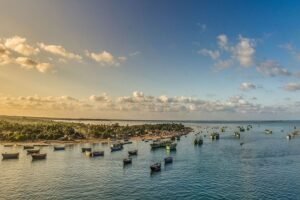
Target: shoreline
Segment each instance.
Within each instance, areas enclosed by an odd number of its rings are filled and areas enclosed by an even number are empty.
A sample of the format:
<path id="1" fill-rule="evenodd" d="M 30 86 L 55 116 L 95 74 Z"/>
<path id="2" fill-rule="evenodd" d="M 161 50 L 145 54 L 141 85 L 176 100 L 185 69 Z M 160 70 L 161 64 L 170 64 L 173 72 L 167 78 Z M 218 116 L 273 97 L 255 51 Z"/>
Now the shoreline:
<path id="1" fill-rule="evenodd" d="M 1 146 L 2 145 L 21 145 L 19 146 L 26 145 L 36 145 L 44 146 L 57 145 L 80 144 L 84 144 L 88 143 L 91 144 L 104 143 L 102 142 L 112 143 L 120 141 L 124 141 L 124 139 L 105 139 L 91 138 L 87 138 L 89 139 L 84 139 L 68 140 L 64 141 L 60 140 L 46 140 L 26 141 L 0 141 Z M 183 133 L 174 133 L 167 135 L 162 135 L 152 136 L 154 135 L 137 136 L 128 138 L 129 141 L 142 141 L 146 140 L 150 141 L 160 139 L 170 139 L 173 137 L 183 136 L 193 132 L 194 131 L 189 131 L 191 132 Z"/>

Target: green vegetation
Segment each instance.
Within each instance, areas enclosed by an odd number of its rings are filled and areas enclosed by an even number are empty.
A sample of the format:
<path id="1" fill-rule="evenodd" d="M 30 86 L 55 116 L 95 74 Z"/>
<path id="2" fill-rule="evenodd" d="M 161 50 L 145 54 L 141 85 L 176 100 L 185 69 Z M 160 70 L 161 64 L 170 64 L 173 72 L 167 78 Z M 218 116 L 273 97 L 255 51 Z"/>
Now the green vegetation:
<path id="1" fill-rule="evenodd" d="M 192 129 L 187 127 L 181 124 L 167 123 L 163 124 L 150 124 L 126 126 L 121 126 L 117 123 L 110 125 L 106 125 L 102 124 L 100 125 L 79 123 L 63 122 L 59 122 L 51 120 L 34 118 L 6 118 L 0 117 L 0 140 L 7 141 L 24 141 L 47 140 L 71 140 L 93 138 L 105 139 L 109 138 L 116 139 L 122 139 L 137 136 L 142 136 L 147 134 L 158 135 L 163 131 L 168 132 L 188 132 Z"/>

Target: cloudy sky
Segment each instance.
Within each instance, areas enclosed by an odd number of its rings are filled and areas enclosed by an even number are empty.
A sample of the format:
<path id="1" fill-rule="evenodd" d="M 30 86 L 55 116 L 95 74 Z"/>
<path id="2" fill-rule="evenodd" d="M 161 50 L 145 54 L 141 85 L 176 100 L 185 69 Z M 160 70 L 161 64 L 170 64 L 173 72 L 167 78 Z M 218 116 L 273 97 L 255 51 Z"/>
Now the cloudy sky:
<path id="1" fill-rule="evenodd" d="M 105 118 L 118 119 L 151 119 L 232 120 L 263 119 L 267 120 L 280 119 L 300 119 L 300 3 L 296 1 L 212 1 L 187 1 L 101 0 L 97 1 L 65 0 L 38 1 L 0 0 L 0 115 L 25 115 L 29 116 Z"/>

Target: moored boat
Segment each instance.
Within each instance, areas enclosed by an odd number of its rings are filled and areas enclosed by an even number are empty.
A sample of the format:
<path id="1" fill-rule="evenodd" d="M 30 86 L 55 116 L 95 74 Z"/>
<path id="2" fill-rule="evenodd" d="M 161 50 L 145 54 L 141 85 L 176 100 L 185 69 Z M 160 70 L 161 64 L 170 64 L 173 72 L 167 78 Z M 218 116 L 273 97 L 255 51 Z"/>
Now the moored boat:
<path id="1" fill-rule="evenodd" d="M 41 160 L 46 159 L 47 155 L 46 153 L 40 154 L 41 153 L 37 153 L 30 155 L 32 156 L 32 160 Z"/>
<path id="2" fill-rule="evenodd" d="M 104 151 L 93 151 L 95 152 L 91 152 L 90 156 L 93 157 L 104 156 Z"/>
<path id="3" fill-rule="evenodd" d="M 272 134 L 273 133 L 272 130 L 266 129 L 265 128 L 265 133 L 268 134 Z"/>
<path id="4" fill-rule="evenodd" d="M 173 158 L 171 156 L 169 157 L 164 158 L 165 165 L 166 164 L 168 164 L 173 162 Z"/>
<path id="5" fill-rule="evenodd" d="M 292 137 L 292 136 L 293 135 L 289 134 L 285 137 L 290 140 Z"/>
<path id="6" fill-rule="evenodd" d="M 219 140 L 219 136 L 220 138 L 219 133 L 212 133 L 211 136 L 210 136 L 212 140 Z"/>
<path id="7" fill-rule="evenodd" d="M 197 137 L 194 141 L 194 145 L 202 145 L 203 143 L 203 139 L 202 138 L 198 138 L 197 140 Z"/>
<path id="8" fill-rule="evenodd" d="M 119 143 L 111 145 L 111 152 L 118 151 L 122 150 L 123 149 L 123 145 Z"/>
<path id="9" fill-rule="evenodd" d="M 240 133 L 238 132 L 233 133 L 235 134 L 235 137 L 240 138 Z"/>
<path id="10" fill-rule="evenodd" d="M 40 152 L 40 149 L 28 149 L 27 152 L 27 154 L 35 154 Z"/>
<path id="11" fill-rule="evenodd" d="M 65 150 L 65 147 L 63 146 L 54 146 L 54 151 L 61 151 Z"/>
<path id="12" fill-rule="evenodd" d="M 25 145 L 23 148 L 25 150 L 30 149 L 34 149 L 34 146 Z"/>
<path id="13" fill-rule="evenodd" d="M 152 165 L 151 164 L 150 168 L 152 172 L 156 172 L 161 171 L 161 163 L 156 163 Z"/>
<path id="14" fill-rule="evenodd" d="M 151 144 L 150 145 L 152 149 L 163 148 L 164 148 L 168 145 L 172 143 L 172 141 L 170 140 L 166 140 L 168 141 L 156 141 Z"/>
<path id="15" fill-rule="evenodd" d="M 2 146 L 7 147 L 13 147 L 13 144 L 5 144 Z"/>
<path id="16" fill-rule="evenodd" d="M 18 159 L 19 157 L 19 153 L 2 153 L 3 160 L 4 159 Z"/>
<path id="17" fill-rule="evenodd" d="M 132 151 L 128 151 L 129 156 L 137 155 L 138 154 L 138 150 L 130 150 Z"/>
<path id="18" fill-rule="evenodd" d="M 125 165 L 133 163 L 132 162 L 132 158 L 125 158 L 124 160 L 123 158 L 123 164 Z"/>

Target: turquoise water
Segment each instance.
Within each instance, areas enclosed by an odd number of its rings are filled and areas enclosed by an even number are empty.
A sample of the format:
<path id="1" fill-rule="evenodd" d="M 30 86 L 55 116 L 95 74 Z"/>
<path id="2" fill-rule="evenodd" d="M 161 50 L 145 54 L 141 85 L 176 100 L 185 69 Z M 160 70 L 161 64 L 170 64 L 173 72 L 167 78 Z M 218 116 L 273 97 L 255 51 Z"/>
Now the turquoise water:
<path id="1" fill-rule="evenodd" d="M 185 123 L 198 131 L 205 127 L 228 126 L 228 130 L 220 135 L 220 141 L 211 141 L 208 136 L 204 138 L 204 145 L 200 147 L 194 147 L 193 142 L 196 133 L 191 133 L 186 137 L 182 137 L 177 146 L 177 151 L 171 154 L 163 149 L 151 151 L 149 144 L 141 141 L 126 145 L 123 151 L 110 153 L 109 146 L 103 146 L 99 144 L 79 144 L 67 147 L 66 151 L 54 152 L 52 147 L 43 147 L 41 152 L 48 152 L 48 160 L 31 162 L 31 159 L 21 147 L 6 148 L 1 145 L 0 152 L 11 151 L 21 151 L 20 160 L 0 160 L 0 199 L 144 199 L 300 199 L 300 136 L 288 141 L 285 136 L 296 126 L 300 128 L 300 122 L 276 122 L 252 123 L 253 129 L 242 134 L 240 140 L 234 138 L 233 133 L 237 125 L 246 125 L 241 123 L 230 124 L 200 123 Z M 162 165 L 162 171 L 151 175 L 149 167 L 154 162 L 161 161 L 168 155 L 174 156 L 174 163 L 166 166 Z M 90 146 L 94 149 L 105 150 L 105 157 L 89 158 L 80 152 L 82 146 Z M 135 148 L 139 149 L 139 155 L 133 158 L 133 164 L 124 168 L 121 160 L 127 156 L 127 151 Z M 273 135 L 267 135 L 262 131 L 267 128 L 273 130 Z M 244 146 L 240 146 L 240 142 L 244 142 Z"/>

